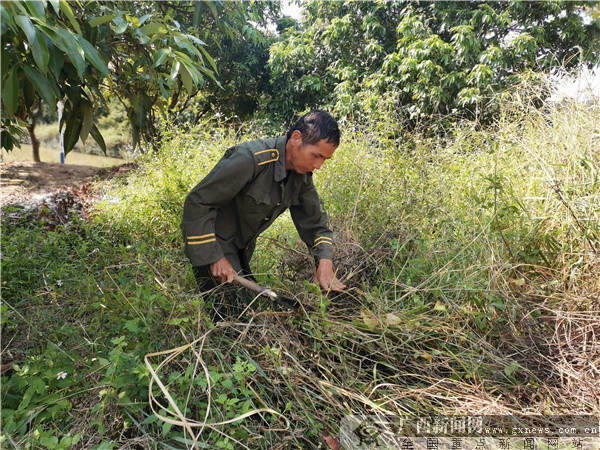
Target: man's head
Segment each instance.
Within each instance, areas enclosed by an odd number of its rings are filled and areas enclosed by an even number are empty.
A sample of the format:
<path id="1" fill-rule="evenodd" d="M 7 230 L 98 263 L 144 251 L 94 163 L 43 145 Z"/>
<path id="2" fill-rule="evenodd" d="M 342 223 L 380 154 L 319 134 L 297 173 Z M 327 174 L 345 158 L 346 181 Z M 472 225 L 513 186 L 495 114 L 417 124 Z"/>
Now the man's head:
<path id="1" fill-rule="evenodd" d="M 338 125 L 335 119 L 327 112 L 319 110 L 313 110 L 303 115 L 290 129 L 287 134 L 288 141 L 295 129 L 301 132 L 304 144 L 315 144 L 324 139 L 329 143 L 331 143 L 337 148 L 340 142 L 340 133 Z"/>
<path id="2" fill-rule="evenodd" d="M 286 169 L 295 171 L 299 173 L 304 173 L 311 172 L 320 168 L 325 160 L 331 158 L 340 141 L 340 133 L 338 125 L 334 118 L 326 112 L 315 110 L 304 115 L 292 126 L 287 135 L 286 154 Z"/>

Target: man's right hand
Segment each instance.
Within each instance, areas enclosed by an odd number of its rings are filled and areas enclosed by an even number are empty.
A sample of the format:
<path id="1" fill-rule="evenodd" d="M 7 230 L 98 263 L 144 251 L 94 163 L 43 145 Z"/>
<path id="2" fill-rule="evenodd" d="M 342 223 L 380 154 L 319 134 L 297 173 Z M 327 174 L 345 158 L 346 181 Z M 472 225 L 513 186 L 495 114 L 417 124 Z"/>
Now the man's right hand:
<path id="1" fill-rule="evenodd" d="M 223 258 L 215 262 L 210 265 L 212 275 L 222 283 L 232 283 L 237 272 L 235 270 L 227 259 L 224 256 Z"/>

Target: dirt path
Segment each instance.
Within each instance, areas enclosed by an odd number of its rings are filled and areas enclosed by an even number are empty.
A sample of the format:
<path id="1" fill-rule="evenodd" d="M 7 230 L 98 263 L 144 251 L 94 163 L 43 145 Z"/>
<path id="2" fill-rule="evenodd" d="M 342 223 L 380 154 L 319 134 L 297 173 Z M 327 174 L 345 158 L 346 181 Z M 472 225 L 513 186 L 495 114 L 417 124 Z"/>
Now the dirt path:
<path id="1" fill-rule="evenodd" d="M 0 186 L 0 216 L 3 224 L 13 221 L 19 221 L 25 218 L 29 220 L 42 220 L 46 228 L 52 229 L 58 225 L 67 223 L 72 213 L 86 218 L 88 209 L 93 203 L 100 191 L 97 184 L 91 183 L 120 176 L 135 167 L 135 163 L 125 163 L 120 166 L 115 166 L 108 169 L 99 167 L 71 165 L 62 165 L 58 163 L 39 163 L 15 161 L 0 164 L 1 181 Z"/>
<path id="2" fill-rule="evenodd" d="M 93 180 L 99 175 L 108 172 L 102 168 L 87 166 L 63 165 L 55 163 L 36 163 L 25 161 L 14 161 L 16 162 L 0 163 L 0 172 L 1 176 L 0 187 L 0 206 L 5 206 L 11 204 L 23 205 L 31 202 L 34 197 L 67 188 L 80 188 Z"/>
<path id="3" fill-rule="evenodd" d="M 76 165 L 62 165 L 58 163 L 36 163 L 28 161 L 0 162 L 0 208 L 9 205 L 27 206 L 41 196 L 47 195 L 67 190 L 80 190 L 94 181 L 120 175 L 134 167 L 133 163 L 128 163 L 108 169 L 99 167 Z"/>

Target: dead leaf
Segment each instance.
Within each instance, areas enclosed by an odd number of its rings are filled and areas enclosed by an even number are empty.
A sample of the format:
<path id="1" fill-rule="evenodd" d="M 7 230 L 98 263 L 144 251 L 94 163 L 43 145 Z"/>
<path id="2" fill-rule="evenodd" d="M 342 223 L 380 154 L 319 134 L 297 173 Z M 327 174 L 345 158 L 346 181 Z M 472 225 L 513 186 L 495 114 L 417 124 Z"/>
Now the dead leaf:
<path id="1" fill-rule="evenodd" d="M 365 309 L 363 309 L 362 311 L 361 309 L 361 314 L 363 321 L 367 327 L 371 330 L 373 330 L 378 327 L 379 323 L 379 320 L 369 311 Z"/>
<path id="2" fill-rule="evenodd" d="M 339 450 L 340 448 L 340 444 L 338 440 L 332 436 L 325 430 L 322 433 L 322 435 L 327 444 L 330 449 L 335 450 Z"/>
<path id="3" fill-rule="evenodd" d="M 386 316 L 386 318 L 385 323 L 389 326 L 394 326 L 400 324 L 402 320 L 401 318 L 392 313 L 388 313 Z"/>
<path id="4" fill-rule="evenodd" d="M 445 312 L 446 310 L 446 306 L 444 305 L 439 301 L 437 301 L 435 307 L 434 305 L 434 310 L 436 311 L 440 311 Z"/>

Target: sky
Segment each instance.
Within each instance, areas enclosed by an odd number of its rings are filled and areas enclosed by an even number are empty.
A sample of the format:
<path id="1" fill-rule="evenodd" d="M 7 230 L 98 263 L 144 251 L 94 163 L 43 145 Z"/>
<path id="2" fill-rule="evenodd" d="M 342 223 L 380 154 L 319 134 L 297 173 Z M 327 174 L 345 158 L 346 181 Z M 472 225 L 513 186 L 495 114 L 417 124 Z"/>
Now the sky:
<path id="1" fill-rule="evenodd" d="M 297 4 L 293 3 L 292 3 L 288 0 L 282 0 L 282 8 L 281 8 L 284 15 L 290 16 L 295 19 L 300 21 L 300 8 Z"/>
<path id="2" fill-rule="evenodd" d="M 552 102 L 560 102 L 566 99 L 574 100 L 581 103 L 592 103 L 600 101 L 600 64 L 592 68 L 583 67 L 575 74 L 566 74 L 563 72 L 556 72 L 549 78 L 553 83 L 553 92 L 549 100 Z"/>

